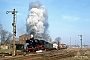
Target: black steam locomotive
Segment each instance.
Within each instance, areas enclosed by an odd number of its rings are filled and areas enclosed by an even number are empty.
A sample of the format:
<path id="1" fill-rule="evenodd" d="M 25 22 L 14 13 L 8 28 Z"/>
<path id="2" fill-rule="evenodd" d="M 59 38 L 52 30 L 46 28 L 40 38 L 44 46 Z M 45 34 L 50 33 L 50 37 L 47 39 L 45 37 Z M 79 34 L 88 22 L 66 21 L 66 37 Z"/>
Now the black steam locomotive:
<path id="1" fill-rule="evenodd" d="M 45 41 L 46 40 L 42 40 L 34 39 L 34 37 L 32 37 L 28 40 L 26 40 L 26 48 L 25 46 L 26 51 L 34 52 L 40 50 L 48 50 L 53 48 L 53 44 L 50 43 Z"/>

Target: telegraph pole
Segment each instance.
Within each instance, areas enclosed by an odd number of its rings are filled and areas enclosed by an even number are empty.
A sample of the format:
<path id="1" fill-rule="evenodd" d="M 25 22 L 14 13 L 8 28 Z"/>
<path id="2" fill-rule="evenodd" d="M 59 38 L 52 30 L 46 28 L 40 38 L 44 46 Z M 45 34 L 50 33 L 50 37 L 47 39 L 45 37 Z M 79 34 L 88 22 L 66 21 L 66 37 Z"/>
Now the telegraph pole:
<path id="1" fill-rule="evenodd" d="M 76 47 L 76 39 L 75 41 L 75 49 Z"/>
<path id="2" fill-rule="evenodd" d="M 81 45 L 81 49 L 79 50 L 82 50 L 82 35 L 77 35 L 80 36 Z"/>
<path id="3" fill-rule="evenodd" d="M 6 14 L 10 13 L 13 14 L 13 24 L 12 22 L 13 30 L 13 47 L 12 56 L 15 56 L 16 47 L 15 46 L 15 42 L 16 30 L 16 13 L 19 12 L 14 9 L 13 10 L 15 11 L 6 11 Z"/>
<path id="4" fill-rule="evenodd" d="M 70 49 L 71 47 L 71 36 L 70 38 Z"/>

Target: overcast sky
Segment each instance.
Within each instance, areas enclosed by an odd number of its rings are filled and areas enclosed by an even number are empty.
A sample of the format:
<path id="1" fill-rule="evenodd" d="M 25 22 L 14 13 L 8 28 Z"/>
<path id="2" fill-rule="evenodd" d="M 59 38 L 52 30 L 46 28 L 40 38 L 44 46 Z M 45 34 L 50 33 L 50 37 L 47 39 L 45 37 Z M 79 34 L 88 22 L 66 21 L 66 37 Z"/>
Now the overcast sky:
<path id="1" fill-rule="evenodd" d="M 90 46 L 90 26 L 89 28 L 90 24 L 90 0 L 0 0 L 0 21 L 3 26 L 3 28 L 11 32 L 12 32 L 12 23 L 13 15 L 11 14 L 6 14 L 6 11 L 13 11 L 14 8 L 18 11 L 17 16 L 17 37 L 22 34 L 26 33 L 25 28 L 25 24 L 27 16 L 28 16 L 29 4 L 31 2 L 39 1 L 41 3 L 46 7 L 48 14 L 49 32 L 48 30 L 48 32 L 50 35 L 53 41 L 55 41 L 53 40 L 57 37 L 61 37 L 62 38 L 61 43 L 63 43 L 70 44 L 70 36 L 71 38 L 71 44 L 76 44 L 75 43 L 75 39 L 76 41 L 76 43 L 79 44 L 80 44 L 80 37 L 77 35 L 82 34 L 83 38 L 82 41 L 83 39 L 83 44 L 89 44 Z"/>

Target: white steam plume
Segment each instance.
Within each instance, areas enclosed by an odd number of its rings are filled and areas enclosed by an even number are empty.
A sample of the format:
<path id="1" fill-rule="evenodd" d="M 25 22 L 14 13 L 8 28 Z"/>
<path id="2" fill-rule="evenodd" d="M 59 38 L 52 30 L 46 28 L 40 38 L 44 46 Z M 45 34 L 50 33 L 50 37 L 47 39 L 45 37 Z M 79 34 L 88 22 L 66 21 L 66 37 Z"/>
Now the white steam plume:
<path id="1" fill-rule="evenodd" d="M 27 31 L 29 34 L 33 33 L 37 36 L 41 36 L 42 38 L 42 35 L 46 34 L 47 28 L 48 30 L 49 25 L 47 21 L 48 17 L 45 7 L 39 2 L 31 2 L 29 6 L 29 12 L 28 17 L 26 21 L 26 27 Z"/>

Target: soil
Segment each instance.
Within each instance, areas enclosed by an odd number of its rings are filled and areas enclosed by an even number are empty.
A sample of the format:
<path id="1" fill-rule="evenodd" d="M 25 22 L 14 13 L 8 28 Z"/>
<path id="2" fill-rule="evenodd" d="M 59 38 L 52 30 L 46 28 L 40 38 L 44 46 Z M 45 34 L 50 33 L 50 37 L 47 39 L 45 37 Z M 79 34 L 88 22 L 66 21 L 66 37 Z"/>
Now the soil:
<path id="1" fill-rule="evenodd" d="M 79 49 L 74 49 L 76 48 L 73 49 L 69 48 L 71 49 L 67 48 L 69 49 L 57 50 L 59 51 L 55 50 L 49 51 L 38 53 L 30 53 L 24 56 L 22 55 L 13 57 L 1 58 L 0 60 L 77 60 L 75 59 L 80 60 L 80 59 L 83 60 L 83 59 L 87 60 L 85 59 L 89 60 L 90 58 L 90 49 L 83 49 L 82 51 Z"/>

